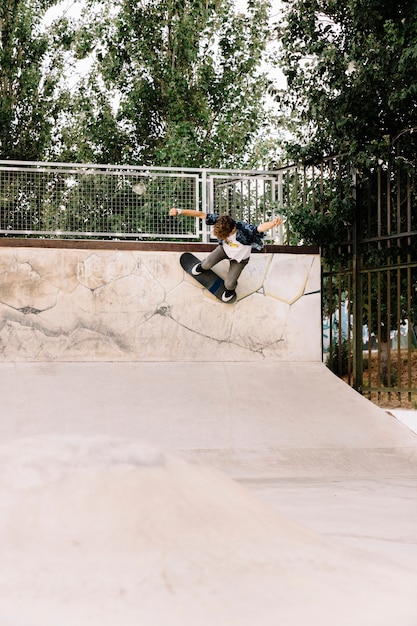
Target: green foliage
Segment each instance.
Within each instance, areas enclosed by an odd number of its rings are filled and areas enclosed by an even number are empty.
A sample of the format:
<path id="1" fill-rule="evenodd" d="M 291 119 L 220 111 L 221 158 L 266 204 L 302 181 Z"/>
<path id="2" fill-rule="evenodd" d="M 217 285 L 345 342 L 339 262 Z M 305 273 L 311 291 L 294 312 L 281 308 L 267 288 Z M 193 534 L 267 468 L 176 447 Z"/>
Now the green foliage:
<path id="1" fill-rule="evenodd" d="M 81 17 L 76 19 L 64 14 L 52 21 L 44 16 L 59 0 L 4 0 L 0 9 L 0 158 L 121 163 L 206 167 L 251 167 L 267 160 L 275 146 L 268 136 L 268 146 L 264 146 L 260 137 L 272 119 L 264 100 L 269 82 L 261 68 L 269 35 L 268 26 L 269 1 L 249 0 L 247 13 L 237 12 L 233 0 L 150 0 L 146 2 L 127 0 L 85 0 Z"/>
<path id="2" fill-rule="evenodd" d="M 59 0 L 3 0 L 0 7 L 0 159 L 41 159 L 50 141 L 55 120 L 60 108 L 59 96 L 56 89 L 62 70 L 62 56 L 58 54 L 57 47 L 62 45 L 65 27 L 58 33 L 42 29 L 42 19 L 46 11 Z"/>
<path id="3" fill-rule="evenodd" d="M 326 360 L 326 366 L 336 375 L 341 378 L 349 373 L 349 364 L 352 359 L 352 349 L 348 340 L 343 339 L 340 345 L 336 340 L 332 344 L 332 349 Z"/>
<path id="4" fill-rule="evenodd" d="M 328 193 L 323 192 L 316 198 L 325 208 L 321 211 L 313 210 L 311 200 L 306 204 L 299 202 L 290 208 L 284 208 L 282 213 L 290 218 L 292 231 L 297 234 L 298 238 L 306 244 L 311 244 L 318 245 L 326 249 L 326 251 L 332 251 L 346 239 L 346 233 L 347 227 L 351 225 L 353 216 L 353 201 L 332 196 Z"/>
<path id="5" fill-rule="evenodd" d="M 341 186 L 339 182 L 329 178 L 318 182 L 310 181 L 303 194 L 298 194 L 293 202 L 280 210 L 287 218 L 290 224 L 291 231 L 297 241 L 301 241 L 307 245 L 311 244 L 320 246 L 325 260 L 330 263 L 334 258 L 339 256 L 338 249 L 341 243 L 347 240 L 348 229 L 352 226 L 355 212 L 355 205 L 352 195 L 349 180 L 345 180 Z"/>
<path id="6" fill-rule="evenodd" d="M 356 164 L 364 164 L 376 158 L 383 159 L 391 152 L 392 139 L 403 130 L 417 125 L 416 95 L 417 91 L 417 6 L 414 0 L 395 3 L 377 0 L 347 0 L 343 3 L 332 0 L 283 0 L 286 7 L 284 19 L 277 29 L 281 44 L 280 63 L 288 82 L 288 90 L 278 96 L 281 102 L 300 121 L 296 138 L 289 147 L 293 156 L 304 160 L 313 159 L 328 154 L 348 154 Z"/>
<path id="7" fill-rule="evenodd" d="M 250 165 L 251 146 L 267 119 L 263 99 L 269 82 L 260 69 L 268 36 L 267 24 L 269 3 L 256 0 L 249 2 L 250 15 L 235 12 L 233 0 L 150 0 L 146 3 L 129 0 L 115 3 L 109 0 L 101 2 L 91 0 L 88 7 L 89 25 L 80 27 L 74 42 L 74 53 L 77 58 L 89 55 L 93 62 L 88 78 L 80 84 L 64 127 L 61 140 L 56 147 L 63 159 L 121 163 L 205 167 L 235 166 Z"/>

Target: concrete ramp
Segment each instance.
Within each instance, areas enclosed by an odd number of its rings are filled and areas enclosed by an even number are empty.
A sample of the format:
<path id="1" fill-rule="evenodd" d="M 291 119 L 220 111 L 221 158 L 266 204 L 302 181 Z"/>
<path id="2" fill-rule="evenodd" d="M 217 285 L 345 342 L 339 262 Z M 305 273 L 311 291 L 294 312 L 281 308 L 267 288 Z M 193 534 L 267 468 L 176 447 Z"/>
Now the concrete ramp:
<path id="1" fill-rule="evenodd" d="M 138 438 L 167 450 L 181 450 L 189 457 L 213 464 L 235 477 L 300 476 L 395 474 L 415 474 L 417 458 L 417 436 L 405 426 L 358 394 L 330 372 L 322 363 L 232 362 L 177 363 L 110 363 L 0 364 L 2 407 L 1 440 L 45 434 L 98 434 Z"/>
<path id="2" fill-rule="evenodd" d="M 239 280 L 237 303 L 227 307 L 184 272 L 179 263 L 180 252 L 158 251 L 19 248 L 0 248 L 0 361 L 70 362 L 237 361 L 290 360 L 316 361 L 321 359 L 320 283 L 320 260 L 318 254 L 254 254 Z M 216 269 L 223 278 L 229 265 L 224 260 Z M 207 253 L 198 248 L 192 251 L 202 259 Z"/>
<path id="3" fill-rule="evenodd" d="M 317 254 L 302 253 L 254 254 L 239 280 L 237 302 L 226 307 L 182 270 L 179 261 L 181 250 L 136 250 L 18 247 L 0 248 L 0 359 L 2 410 L 0 429 L 3 440 L 26 435 L 83 433 L 138 437 L 165 449 L 181 450 L 189 456 L 215 464 L 235 476 L 287 476 L 384 472 L 388 474 L 411 471 L 416 452 L 416 436 L 332 375 L 321 362 L 320 260 Z M 201 258 L 208 253 L 197 246 L 192 250 Z M 227 269 L 227 262 L 217 268 L 221 276 Z"/>
<path id="4" fill-rule="evenodd" d="M 9 249 L 0 250 L 0 549 L 0 625 L 65 626 L 209 626 L 300 625 L 323 626 L 415 626 L 417 574 L 415 548 L 417 435 L 352 390 L 321 364 L 320 266 L 317 255 L 256 255 L 239 282 L 239 301 L 227 306 L 216 301 L 180 270 L 177 252 Z"/>

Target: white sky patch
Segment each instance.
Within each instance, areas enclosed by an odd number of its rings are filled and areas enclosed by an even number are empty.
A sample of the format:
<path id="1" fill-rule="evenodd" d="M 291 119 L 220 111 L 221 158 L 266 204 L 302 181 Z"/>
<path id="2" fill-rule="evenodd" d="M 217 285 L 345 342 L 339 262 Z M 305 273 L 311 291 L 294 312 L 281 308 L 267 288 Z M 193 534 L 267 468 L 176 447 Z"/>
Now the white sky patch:
<path id="1" fill-rule="evenodd" d="M 62 17 L 75 18 L 77 19 L 81 17 L 82 7 L 83 9 L 83 3 L 76 0 L 63 0 L 63 1 L 52 7 L 46 12 L 44 19 L 46 25 L 50 25 L 55 19 Z"/>

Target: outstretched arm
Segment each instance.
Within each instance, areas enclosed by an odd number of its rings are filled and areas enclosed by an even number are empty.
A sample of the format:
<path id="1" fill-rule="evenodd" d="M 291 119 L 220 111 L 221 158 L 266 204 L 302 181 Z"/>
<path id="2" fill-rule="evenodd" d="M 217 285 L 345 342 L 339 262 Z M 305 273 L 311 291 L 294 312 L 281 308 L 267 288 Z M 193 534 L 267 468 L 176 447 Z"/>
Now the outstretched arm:
<path id="1" fill-rule="evenodd" d="M 277 227 L 283 223 L 283 220 L 280 218 L 275 218 L 274 220 L 260 224 L 257 227 L 258 232 L 261 233 L 265 232 L 275 227 Z"/>
<path id="2" fill-rule="evenodd" d="M 188 209 L 183 209 L 171 208 L 169 212 L 170 217 L 171 216 L 176 216 L 181 214 L 186 216 L 199 218 L 204 219 L 206 218 L 207 214 L 204 212 Z"/>

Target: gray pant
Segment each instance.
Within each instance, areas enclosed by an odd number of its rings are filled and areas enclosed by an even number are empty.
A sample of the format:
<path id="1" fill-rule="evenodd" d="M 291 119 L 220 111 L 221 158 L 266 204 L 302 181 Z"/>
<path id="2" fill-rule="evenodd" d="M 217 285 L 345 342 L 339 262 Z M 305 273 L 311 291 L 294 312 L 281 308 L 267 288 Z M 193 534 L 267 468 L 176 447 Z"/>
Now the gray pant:
<path id="1" fill-rule="evenodd" d="M 249 258 L 239 262 L 228 258 L 224 250 L 222 245 L 218 245 L 201 263 L 202 268 L 206 270 L 210 269 L 222 260 L 228 259 L 230 263 L 228 273 L 224 281 L 227 290 L 235 290 L 239 276 L 249 261 Z"/>

